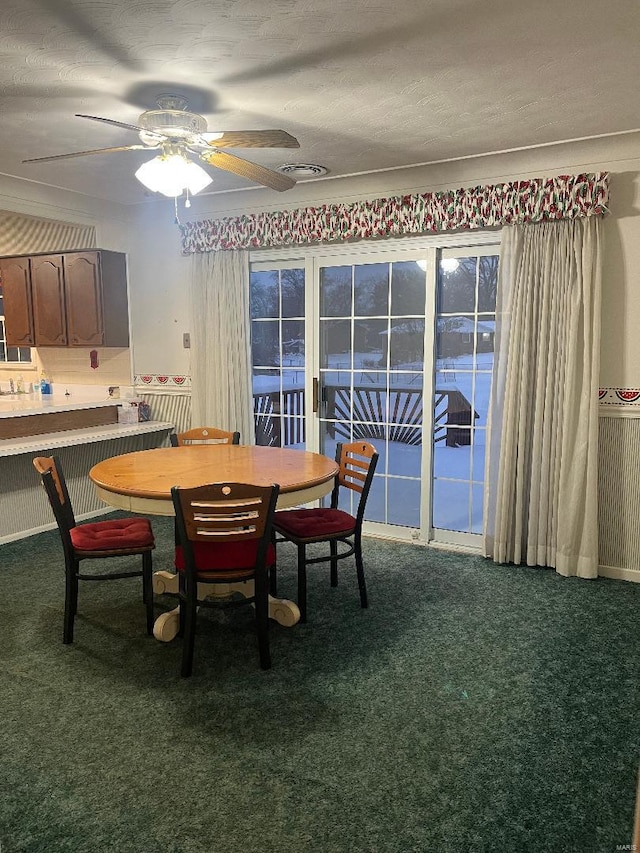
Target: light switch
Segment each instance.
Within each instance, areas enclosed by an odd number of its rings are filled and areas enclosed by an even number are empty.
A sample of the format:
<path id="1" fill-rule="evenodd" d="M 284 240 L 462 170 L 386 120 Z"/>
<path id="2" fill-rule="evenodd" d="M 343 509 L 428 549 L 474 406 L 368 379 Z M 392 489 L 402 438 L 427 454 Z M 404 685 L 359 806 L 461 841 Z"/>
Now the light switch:
<path id="1" fill-rule="evenodd" d="M 190 348 L 191 344 L 190 343 L 190 333 L 183 333 L 183 348 Z"/>

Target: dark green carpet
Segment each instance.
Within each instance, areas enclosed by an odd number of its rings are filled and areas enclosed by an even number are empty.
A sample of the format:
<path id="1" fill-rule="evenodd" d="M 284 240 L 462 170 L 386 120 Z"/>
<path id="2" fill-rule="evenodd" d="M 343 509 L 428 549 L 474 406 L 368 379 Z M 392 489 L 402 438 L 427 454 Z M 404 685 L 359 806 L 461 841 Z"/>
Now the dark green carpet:
<path id="1" fill-rule="evenodd" d="M 550 570 L 500 567 L 482 559 L 372 540 L 365 543 L 371 608 L 361 612 L 352 565 L 343 565 L 339 589 L 330 589 L 325 568 L 314 569 L 309 586 L 310 623 L 287 630 L 272 622 L 272 671 L 259 670 L 250 608 L 206 613 L 200 623 L 193 679 L 179 679 L 180 640 L 164 645 L 146 636 L 138 580 L 81 586 L 75 645 L 61 644 L 63 593 L 62 555 L 57 531 L 3 546 L 0 577 L 3 641 L 0 675 L 0 848 L 2 852 L 245 853 L 288 851 L 403 853 L 559 852 L 608 853 L 631 841 L 640 738 L 638 690 L 640 586 L 622 582 L 563 579 Z M 292 549 L 280 547 L 280 594 L 295 598 Z M 172 522 L 153 518 L 159 541 L 154 568 L 161 568 L 171 551 Z"/>

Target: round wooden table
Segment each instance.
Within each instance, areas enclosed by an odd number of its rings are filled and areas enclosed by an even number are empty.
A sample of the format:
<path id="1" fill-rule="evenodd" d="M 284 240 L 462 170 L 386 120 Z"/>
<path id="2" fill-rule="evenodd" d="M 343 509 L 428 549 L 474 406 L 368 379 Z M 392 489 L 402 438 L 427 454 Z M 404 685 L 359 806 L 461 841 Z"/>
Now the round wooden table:
<path id="1" fill-rule="evenodd" d="M 310 502 L 327 494 L 332 490 L 338 467 L 334 460 L 312 452 L 273 447 L 217 444 L 159 448 L 125 454 L 107 459 L 95 465 L 89 473 L 99 499 L 118 509 L 149 515 L 174 516 L 171 487 L 193 487 L 215 482 L 246 482 L 261 485 L 280 484 L 278 509 L 287 508 Z M 270 598 L 269 616 L 282 625 L 289 627 L 299 622 L 299 609 L 295 603 L 287 600 Z M 199 597 L 226 597 L 236 591 L 248 596 L 253 595 L 253 582 L 236 584 L 199 585 Z M 157 618 L 154 627 L 154 637 L 166 642 L 176 637 L 179 627 L 178 608 Z M 178 575 L 172 572 L 160 571 L 154 573 L 154 594 L 178 593 Z"/>

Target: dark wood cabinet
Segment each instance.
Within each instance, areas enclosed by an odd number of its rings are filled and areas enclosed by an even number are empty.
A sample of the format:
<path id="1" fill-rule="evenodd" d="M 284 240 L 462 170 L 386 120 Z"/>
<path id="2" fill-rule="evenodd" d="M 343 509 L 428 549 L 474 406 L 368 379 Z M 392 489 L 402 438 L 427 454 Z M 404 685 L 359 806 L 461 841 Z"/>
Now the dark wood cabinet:
<path id="1" fill-rule="evenodd" d="M 35 342 L 29 258 L 6 258 L 0 259 L 0 279 L 2 283 L 2 287 L 4 310 L 6 343 L 10 346 L 33 346 Z"/>
<path id="2" fill-rule="evenodd" d="M 66 346 L 68 338 L 65 305 L 65 290 L 62 255 L 33 256 L 30 260 L 35 343 L 36 346 Z"/>
<path id="3" fill-rule="evenodd" d="M 27 258 L 0 258 L 0 269 L 2 273 L 7 339 L 11 345 L 90 347 L 102 346 L 115 347 L 127 347 L 129 342 L 126 262 L 124 254 L 103 250 L 88 250 L 55 254 L 34 255 Z M 24 342 L 24 336 L 30 327 L 31 339 Z M 8 290 L 4 281 L 10 282 Z"/>

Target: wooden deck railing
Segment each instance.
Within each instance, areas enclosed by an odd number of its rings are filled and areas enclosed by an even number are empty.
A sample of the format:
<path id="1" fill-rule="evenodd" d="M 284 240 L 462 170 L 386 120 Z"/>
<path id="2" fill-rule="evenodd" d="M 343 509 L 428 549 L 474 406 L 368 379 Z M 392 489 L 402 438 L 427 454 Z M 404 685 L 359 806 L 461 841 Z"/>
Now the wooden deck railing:
<path id="1" fill-rule="evenodd" d="M 327 431 L 330 436 L 348 440 L 357 439 L 387 439 L 416 447 L 422 443 L 423 397 L 421 390 L 416 388 L 396 388 L 386 389 L 367 386 L 326 386 L 324 416 L 327 420 Z M 282 405 L 279 391 L 254 393 L 254 409 L 257 444 L 279 446 L 305 443 L 305 396 L 303 387 L 282 391 Z M 452 447 L 471 444 L 470 428 L 479 416 L 472 408 L 466 397 L 456 388 L 436 389 L 434 412 L 434 437 L 436 442 L 441 441 Z M 389 408 L 387 414 L 387 394 Z"/>

